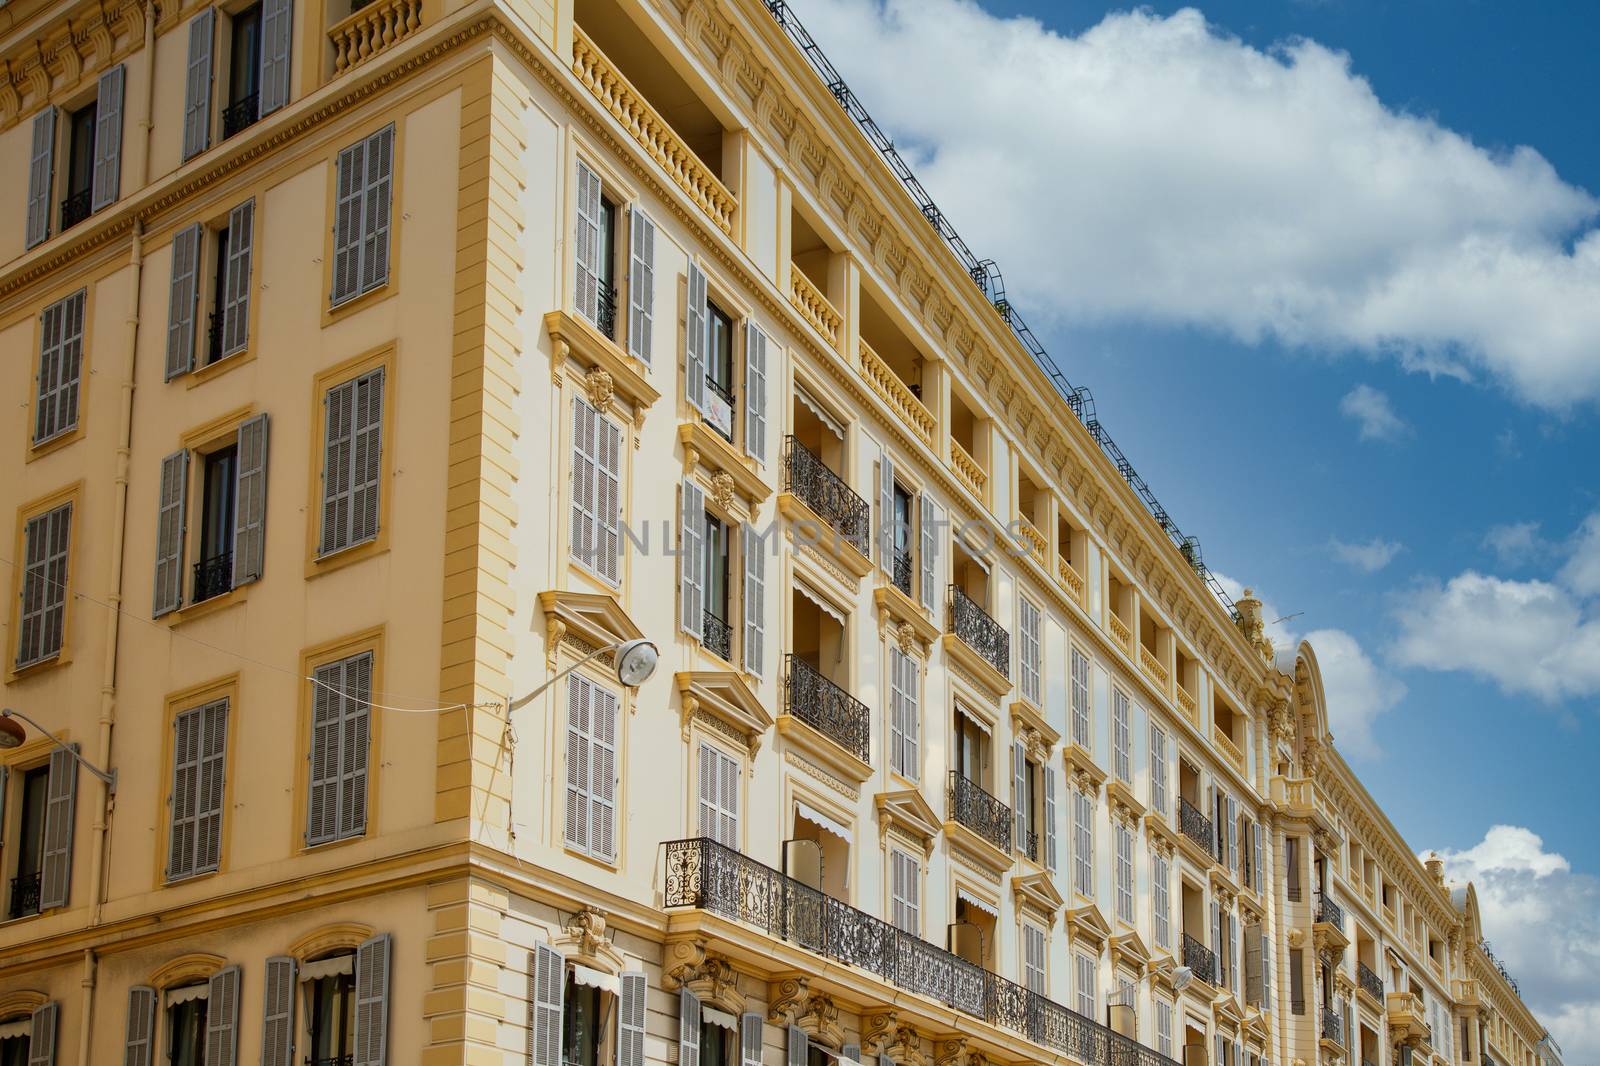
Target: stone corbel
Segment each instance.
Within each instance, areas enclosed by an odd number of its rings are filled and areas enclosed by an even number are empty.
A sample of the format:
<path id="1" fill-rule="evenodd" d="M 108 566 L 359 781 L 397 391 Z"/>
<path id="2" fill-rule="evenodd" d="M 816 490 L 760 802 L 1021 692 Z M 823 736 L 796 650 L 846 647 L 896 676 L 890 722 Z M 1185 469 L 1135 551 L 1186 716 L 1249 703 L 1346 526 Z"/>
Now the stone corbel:
<path id="1" fill-rule="evenodd" d="M 839 1048 L 843 1045 L 844 1031 L 838 1019 L 838 1008 L 829 994 L 811 991 L 808 979 L 804 977 L 788 977 L 769 984 L 769 1020 L 783 1026 L 793 1025 L 805 1032 L 807 1036 L 833 1048 Z"/>
<path id="2" fill-rule="evenodd" d="M 569 960 L 606 973 L 617 974 L 621 972 L 624 960 L 609 939 L 605 912 L 593 907 L 586 906 L 574 914 L 567 922 L 564 933 L 553 940 L 554 945 L 560 948 Z"/>
<path id="3" fill-rule="evenodd" d="M 736 1016 L 743 1014 L 747 1005 L 746 997 L 738 990 L 738 973 L 727 960 L 708 952 L 704 939 L 676 942 L 670 949 L 671 966 L 664 968 L 663 983 L 669 992 L 687 988 L 702 1001 Z"/>
<path id="4" fill-rule="evenodd" d="M 967 1037 L 959 1037 L 954 1039 L 938 1042 L 935 1046 L 934 1066 L 989 1066 L 989 1061 L 984 1053 L 969 1046 Z"/>
<path id="5" fill-rule="evenodd" d="M 921 1037 L 913 1027 L 899 1022 L 897 1012 L 887 1011 L 876 1014 L 864 1015 L 862 1019 L 862 1047 L 864 1054 L 887 1055 L 899 1066 L 928 1066 L 928 1058 L 923 1050 Z"/>

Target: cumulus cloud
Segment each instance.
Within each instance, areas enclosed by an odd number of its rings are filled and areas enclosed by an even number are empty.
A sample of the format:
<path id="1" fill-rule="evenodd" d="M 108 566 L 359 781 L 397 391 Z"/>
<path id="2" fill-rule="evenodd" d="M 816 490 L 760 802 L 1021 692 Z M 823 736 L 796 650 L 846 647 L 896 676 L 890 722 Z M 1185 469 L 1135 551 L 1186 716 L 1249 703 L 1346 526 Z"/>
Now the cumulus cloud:
<path id="1" fill-rule="evenodd" d="M 1335 538 L 1330 540 L 1330 549 L 1339 561 L 1355 570 L 1370 574 L 1384 569 L 1405 548 L 1402 544 L 1376 537 L 1366 543 L 1348 543 Z"/>
<path id="2" fill-rule="evenodd" d="M 1359 424 L 1359 438 L 1364 441 L 1395 441 L 1408 434 L 1410 427 L 1396 412 L 1386 393 L 1361 383 L 1344 396 L 1340 403 L 1340 413 Z"/>
<path id="3" fill-rule="evenodd" d="M 1116 12 L 1076 37 L 1052 33 L 1032 18 L 997 18 L 969 0 L 796 0 L 798 12 L 969 242 L 1001 263 L 1012 298 L 1041 318 L 1077 321 L 1136 320 L 1209 329 L 1252 344 L 1272 337 L 1295 347 L 1388 356 L 1415 370 L 1497 380 L 1525 401 L 1559 410 L 1600 398 L 1600 231 L 1593 228 L 1600 201 L 1569 183 L 1532 147 L 1492 152 L 1431 120 L 1385 106 L 1345 54 L 1301 38 L 1261 51 L 1211 25 L 1198 10 Z"/>
<path id="4" fill-rule="evenodd" d="M 1540 523 L 1532 521 L 1495 525 L 1485 534 L 1484 545 L 1493 551 L 1503 565 L 1519 567 L 1544 554 L 1548 546 L 1540 534 Z"/>
<path id="5" fill-rule="evenodd" d="M 1496 954 L 1519 983 L 1523 997 L 1561 1045 L 1568 1063 L 1600 1062 L 1600 916 L 1600 879 L 1573 870 L 1565 856 L 1545 850 L 1543 839 L 1523 826 L 1496 825 L 1473 847 L 1460 851 L 1442 851 L 1447 879 L 1475 883 L 1485 935 Z"/>
<path id="6" fill-rule="evenodd" d="M 1577 595 L 1591 597 L 1600 596 L 1600 511 L 1589 516 L 1574 536 L 1570 557 L 1560 572 L 1560 580 Z"/>

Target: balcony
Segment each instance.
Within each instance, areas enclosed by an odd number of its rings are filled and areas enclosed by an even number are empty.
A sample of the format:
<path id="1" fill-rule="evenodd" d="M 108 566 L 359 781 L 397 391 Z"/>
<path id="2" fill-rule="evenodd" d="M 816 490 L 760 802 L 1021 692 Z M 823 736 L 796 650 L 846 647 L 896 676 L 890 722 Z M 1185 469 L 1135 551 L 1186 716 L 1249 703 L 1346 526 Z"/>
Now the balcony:
<path id="1" fill-rule="evenodd" d="M 252 125 L 258 120 L 259 102 L 259 93 L 253 93 L 230 104 L 222 110 L 221 121 L 222 139 L 228 139 Z"/>
<path id="2" fill-rule="evenodd" d="M 1245 773 L 1246 767 L 1244 753 L 1228 734 L 1219 729 L 1214 728 L 1212 732 L 1213 741 L 1216 746 L 1241 773 Z"/>
<path id="3" fill-rule="evenodd" d="M 1010 679 L 1010 634 L 975 601 L 956 585 L 950 585 L 949 590 L 949 611 L 948 630 L 979 657 L 985 665 L 1006 679 Z"/>
<path id="4" fill-rule="evenodd" d="M 1342 907 L 1335 902 L 1324 892 L 1318 892 L 1317 897 L 1317 909 L 1315 921 L 1319 923 L 1324 923 L 1342 930 L 1344 925 L 1344 913 Z"/>
<path id="5" fill-rule="evenodd" d="M 352 14 L 332 27 L 327 36 L 333 47 L 335 76 L 340 74 L 391 47 L 420 28 L 422 24 L 423 0 L 373 0 L 359 6 Z"/>
<path id="6" fill-rule="evenodd" d="M 1108 613 L 1107 618 L 1107 626 L 1112 635 L 1124 650 L 1131 653 L 1132 647 L 1132 634 L 1126 622 L 1114 613 Z"/>
<path id="7" fill-rule="evenodd" d="M 1379 1005 L 1384 1003 L 1385 992 L 1382 978 L 1364 963 L 1358 962 L 1357 970 L 1358 980 L 1358 988 L 1369 996 Z"/>
<path id="8" fill-rule="evenodd" d="M 1030 522 L 1026 518 L 1019 516 L 1015 522 L 1019 540 L 1025 547 L 1030 557 L 1034 559 L 1040 567 L 1046 567 L 1046 558 L 1048 550 L 1048 543 L 1043 534 Z"/>
<path id="9" fill-rule="evenodd" d="M 1158 689 L 1164 692 L 1168 689 L 1169 672 L 1154 652 L 1141 643 L 1138 648 L 1139 656 L 1139 663 L 1142 670 Z"/>
<path id="10" fill-rule="evenodd" d="M 1067 587 L 1073 598 L 1080 606 L 1084 605 L 1086 588 L 1083 578 L 1068 560 L 1064 558 L 1058 558 L 1058 575 L 1062 583 Z"/>
<path id="11" fill-rule="evenodd" d="M 909 550 L 896 548 L 892 554 L 891 579 L 893 585 L 908 597 L 915 599 L 913 558 Z"/>
<path id="12" fill-rule="evenodd" d="M 1209 857 L 1215 858 L 1215 835 L 1212 821 L 1202 812 L 1185 798 L 1179 797 L 1179 829 L 1184 838 L 1196 845 Z"/>
<path id="13" fill-rule="evenodd" d="M 785 437 L 783 459 L 784 490 L 797 498 L 864 557 L 868 556 L 870 548 L 870 508 L 867 502 L 850 488 L 843 479 L 793 436 Z"/>
<path id="14" fill-rule="evenodd" d="M 799 312 L 802 318 L 822 335 L 834 349 L 840 348 L 842 341 L 842 316 L 798 266 L 791 265 L 790 276 L 790 302 Z"/>
<path id="15" fill-rule="evenodd" d="M 14 919 L 40 913 L 41 874 L 36 872 L 32 874 L 25 874 L 12 878 L 10 884 L 10 903 L 8 913 L 9 919 Z"/>
<path id="16" fill-rule="evenodd" d="M 1179 683 L 1174 690 L 1176 700 L 1180 708 L 1191 723 L 1195 723 L 1197 716 L 1197 705 L 1196 698 Z"/>
<path id="17" fill-rule="evenodd" d="M 1393 1038 L 1400 1041 L 1426 1037 L 1429 1031 L 1422 1002 L 1418 996 L 1410 992 L 1391 992 L 1386 997 L 1387 1022 Z"/>
<path id="18" fill-rule="evenodd" d="M 936 426 L 934 417 L 888 364 L 863 339 L 858 344 L 858 355 L 861 371 L 873 391 L 889 406 L 912 433 L 925 444 L 932 448 Z"/>
<path id="19" fill-rule="evenodd" d="M 1068 1008 L 997 975 L 710 840 L 703 838 L 668 842 L 665 849 L 664 906 L 697 908 L 751 926 L 761 933 L 873 975 L 892 986 L 1018 1034 L 1059 1054 L 1094 1066 L 1177 1066 L 1172 1060 Z M 908 1010 L 916 1004 L 902 1001 Z"/>
<path id="20" fill-rule="evenodd" d="M 967 828 L 1001 852 L 1009 854 L 1012 846 L 1013 816 L 1011 808 L 957 771 L 951 771 L 948 798 L 950 819 Z"/>
<path id="21" fill-rule="evenodd" d="M 986 499 L 985 491 L 987 482 L 987 474 L 972 456 L 953 438 L 950 442 L 950 462 L 959 482 L 981 501 Z"/>
<path id="22" fill-rule="evenodd" d="M 1190 968 L 1197 979 L 1215 987 L 1218 982 L 1218 972 L 1216 954 L 1200 941 L 1186 933 L 1183 937 L 1183 965 Z"/>
<path id="23" fill-rule="evenodd" d="M 84 220 L 92 213 L 92 190 L 85 189 L 64 199 L 60 206 L 60 229 L 64 231 Z"/>
<path id="24" fill-rule="evenodd" d="M 786 658 L 784 701 L 785 712 L 816 730 L 864 763 L 870 763 L 870 717 L 868 707 L 825 677 L 807 661 L 790 653 Z"/>
<path id="25" fill-rule="evenodd" d="M 1329 1042 L 1340 1048 L 1344 1047 L 1343 1029 L 1341 1016 L 1334 1008 L 1325 1006 L 1321 1012 L 1320 1036 L 1322 1040 Z"/>
<path id="26" fill-rule="evenodd" d="M 233 556 L 231 552 L 224 552 L 195 564 L 193 570 L 193 602 L 198 603 L 229 592 L 232 586 Z"/>
<path id="27" fill-rule="evenodd" d="M 624 129 L 711 220 L 723 233 L 732 235 L 737 202 L 734 196 L 633 86 L 611 63 L 581 28 L 574 26 L 573 71 L 577 78 Z"/>
<path id="28" fill-rule="evenodd" d="M 731 662 L 732 628 L 728 621 L 708 610 L 703 614 L 703 635 L 702 644 L 704 648 L 724 660 Z"/>

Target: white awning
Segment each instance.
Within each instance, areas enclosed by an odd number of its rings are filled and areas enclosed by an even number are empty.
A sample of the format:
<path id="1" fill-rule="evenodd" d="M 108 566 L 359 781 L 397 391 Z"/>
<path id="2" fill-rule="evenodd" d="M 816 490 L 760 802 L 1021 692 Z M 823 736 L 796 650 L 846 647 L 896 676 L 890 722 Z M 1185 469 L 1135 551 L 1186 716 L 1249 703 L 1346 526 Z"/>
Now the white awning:
<path id="1" fill-rule="evenodd" d="M 957 888 L 957 899 L 997 919 L 1000 917 L 996 906 L 961 888 Z"/>
<path id="2" fill-rule="evenodd" d="M 846 615 L 833 605 L 821 594 L 802 581 L 796 580 L 794 589 L 842 626 L 848 625 Z"/>
<path id="3" fill-rule="evenodd" d="M 714 1025 L 736 1033 L 738 1032 L 738 1023 L 733 1015 L 710 1006 L 702 1005 L 702 1019 L 704 1023 Z"/>
<path id="4" fill-rule="evenodd" d="M 15 1038 L 28 1038 L 31 1034 L 31 1017 L 25 1016 L 13 1021 L 0 1025 L 0 1040 Z"/>
<path id="5" fill-rule="evenodd" d="M 817 400 L 802 386 L 796 385 L 796 399 L 816 416 L 828 430 L 840 440 L 845 440 L 845 433 L 844 428 L 827 410 L 821 403 Z"/>
<path id="6" fill-rule="evenodd" d="M 354 953 L 347 953 L 319 960 L 303 963 L 299 969 L 298 979 L 303 982 L 319 979 L 324 977 L 353 974 Z"/>
<path id="7" fill-rule="evenodd" d="M 620 983 L 618 977 L 580 964 L 573 964 L 571 968 L 573 979 L 576 984 L 596 988 L 620 997 Z"/>
<path id="8" fill-rule="evenodd" d="M 958 700 L 956 703 L 956 709 L 959 714 L 969 720 L 986 734 L 991 733 L 991 726 L 963 703 Z"/>
<path id="9" fill-rule="evenodd" d="M 165 990 L 164 997 L 166 1005 L 171 1006 L 198 1000 L 209 999 L 209 983 L 203 982 Z"/>
<path id="10" fill-rule="evenodd" d="M 824 814 L 802 801 L 795 800 L 796 816 L 805 819 L 848 843 L 853 843 L 853 835 L 850 829 L 832 818 Z"/>

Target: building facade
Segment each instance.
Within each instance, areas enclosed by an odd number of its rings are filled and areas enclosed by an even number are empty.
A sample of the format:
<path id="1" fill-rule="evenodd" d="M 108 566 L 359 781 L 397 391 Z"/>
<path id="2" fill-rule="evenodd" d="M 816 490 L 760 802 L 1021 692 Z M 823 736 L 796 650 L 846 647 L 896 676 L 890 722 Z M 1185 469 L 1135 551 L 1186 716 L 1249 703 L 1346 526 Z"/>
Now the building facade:
<path id="1" fill-rule="evenodd" d="M 1270 648 L 1254 598 L 1224 604 L 1086 418 L 1018 338 L 1007 306 L 952 254 L 942 220 L 907 197 L 787 6 L 746 0 L 11 1 L 0 5 L 0 327 L 2 512 L 15 523 L 6 581 L 4 704 L 31 718 L 20 746 L 0 750 L 0 1063 L 531 1063 L 537 1066 L 820 1066 L 830 1058 L 920 1066 L 1027 1062 L 1535 1066 L 1545 1033 L 1481 943 L 1474 895 L 1418 860 L 1333 748 L 1314 650 Z M 660 646 L 660 669 L 636 689 L 617 683 L 609 648 L 643 636 Z"/>

